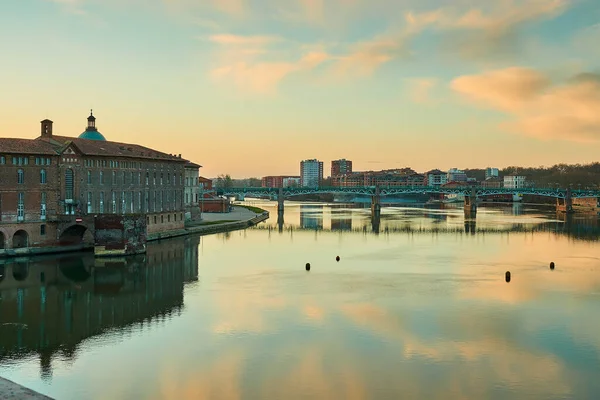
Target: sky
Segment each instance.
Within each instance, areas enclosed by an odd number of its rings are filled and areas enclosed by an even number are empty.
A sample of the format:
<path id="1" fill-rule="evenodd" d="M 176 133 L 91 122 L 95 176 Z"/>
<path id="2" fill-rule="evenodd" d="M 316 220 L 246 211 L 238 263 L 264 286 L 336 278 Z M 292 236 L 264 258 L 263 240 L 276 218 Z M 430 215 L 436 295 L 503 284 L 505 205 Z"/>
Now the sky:
<path id="1" fill-rule="evenodd" d="M 422 172 L 432 169 L 532 166 L 598 161 L 600 128 L 600 4 L 598 0 L 4 0 L 0 4 L 0 137 L 34 138 L 39 136 L 41 119 L 54 120 L 54 133 L 75 137 L 85 130 L 89 110 L 93 108 L 98 129 L 108 140 L 137 143 L 186 158 L 202 165 L 201 174 L 208 177 L 225 174 L 240 178 L 282 174 L 299 175 L 300 160 L 316 158 L 325 162 L 326 176 L 332 159 L 352 159 L 354 170 L 373 170 L 409 167 Z"/>

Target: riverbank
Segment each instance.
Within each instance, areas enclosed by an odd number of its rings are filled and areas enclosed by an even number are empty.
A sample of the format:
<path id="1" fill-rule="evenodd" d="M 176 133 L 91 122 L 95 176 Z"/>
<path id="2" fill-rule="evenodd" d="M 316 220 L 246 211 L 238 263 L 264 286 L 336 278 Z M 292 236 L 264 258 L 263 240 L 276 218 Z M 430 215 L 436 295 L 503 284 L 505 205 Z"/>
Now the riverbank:
<path id="1" fill-rule="evenodd" d="M 3 400 L 52 400 L 51 398 L 34 391 L 18 384 L 0 377 L 0 398 Z"/>
<path id="2" fill-rule="evenodd" d="M 191 223 L 187 223 L 183 229 L 151 234 L 146 238 L 147 242 L 192 234 L 199 234 L 204 235 L 246 229 L 266 220 L 269 218 L 269 213 L 260 209 L 250 210 L 244 207 L 235 206 L 232 212 L 226 213 L 203 213 L 203 220 Z M 82 244 L 70 246 L 32 247 L 13 249 L 0 249 L 0 258 L 24 257 L 72 252 L 89 251 L 94 249 L 93 245 Z"/>
<path id="3" fill-rule="evenodd" d="M 196 234 L 205 235 L 245 229 L 253 226 L 268 219 L 270 214 L 266 211 L 258 213 L 259 209 L 252 211 L 244 207 L 234 206 L 234 209 L 228 213 L 203 213 L 202 220 L 187 223 L 184 229 L 175 231 L 152 234 L 147 237 L 147 241 L 151 241 L 192 234 Z"/>

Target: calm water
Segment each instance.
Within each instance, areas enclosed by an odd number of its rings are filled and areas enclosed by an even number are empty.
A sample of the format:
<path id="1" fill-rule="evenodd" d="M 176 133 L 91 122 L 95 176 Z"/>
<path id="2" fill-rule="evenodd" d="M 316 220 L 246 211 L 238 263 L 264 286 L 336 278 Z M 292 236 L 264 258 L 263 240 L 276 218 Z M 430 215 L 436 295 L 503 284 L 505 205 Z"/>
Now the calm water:
<path id="1" fill-rule="evenodd" d="M 220 235 L 182 238 L 150 244 L 145 257 L 107 262 L 84 255 L 0 261 L 0 375 L 59 399 L 412 399 L 600 399 L 600 247 L 598 217 L 577 217 L 561 221 L 555 213 L 518 206 L 479 209 L 476 222 L 465 222 L 461 209 L 386 208 L 375 233 L 367 210 L 321 205 L 287 205 L 284 224 L 278 227 L 276 211 L 269 205 L 273 218 L 257 228 Z M 506 270 L 512 271 L 512 282 L 503 281 Z M 313 266 L 310 272 L 303 270 L 307 261 Z M 550 261 L 557 263 L 554 272 L 548 266 Z"/>

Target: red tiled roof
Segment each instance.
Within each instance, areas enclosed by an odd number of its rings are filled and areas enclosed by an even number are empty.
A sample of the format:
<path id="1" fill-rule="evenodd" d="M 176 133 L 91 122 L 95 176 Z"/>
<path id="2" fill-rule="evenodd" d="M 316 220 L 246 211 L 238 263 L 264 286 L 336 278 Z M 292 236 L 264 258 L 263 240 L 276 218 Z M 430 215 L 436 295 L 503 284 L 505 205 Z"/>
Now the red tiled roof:
<path id="1" fill-rule="evenodd" d="M 32 154 L 49 155 L 58 155 L 57 147 L 44 141 L 38 141 L 29 139 L 11 138 L 0 138 L 0 153 Z"/>
<path id="2" fill-rule="evenodd" d="M 46 142 L 62 149 L 72 142 L 84 155 L 93 156 L 110 156 L 138 158 L 186 162 L 187 160 L 139 145 L 108 141 L 98 141 L 71 137 L 57 136 L 52 135 L 52 138 L 45 138 L 39 137 L 31 142 Z"/>
<path id="3" fill-rule="evenodd" d="M 188 160 L 185 165 L 184 167 L 189 168 L 201 168 L 202 166 L 198 164 L 192 162 Z"/>

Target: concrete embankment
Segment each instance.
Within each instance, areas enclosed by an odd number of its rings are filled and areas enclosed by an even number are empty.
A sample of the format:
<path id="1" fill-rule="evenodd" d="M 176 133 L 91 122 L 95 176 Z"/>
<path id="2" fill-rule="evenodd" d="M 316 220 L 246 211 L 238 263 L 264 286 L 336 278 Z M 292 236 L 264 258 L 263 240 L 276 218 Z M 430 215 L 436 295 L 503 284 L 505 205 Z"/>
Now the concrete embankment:
<path id="1" fill-rule="evenodd" d="M 0 399 L 5 400 L 52 400 L 51 398 L 20 385 L 13 382 L 0 377 Z"/>
<path id="2" fill-rule="evenodd" d="M 175 231 L 152 234 L 147 237 L 147 241 L 151 241 L 193 234 L 198 234 L 205 235 L 245 229 L 253 226 L 268 219 L 270 214 L 266 211 L 260 214 L 256 214 L 244 209 L 235 212 L 223 214 L 205 214 L 204 223 L 200 223 L 193 225 L 189 225 L 184 229 Z"/>

